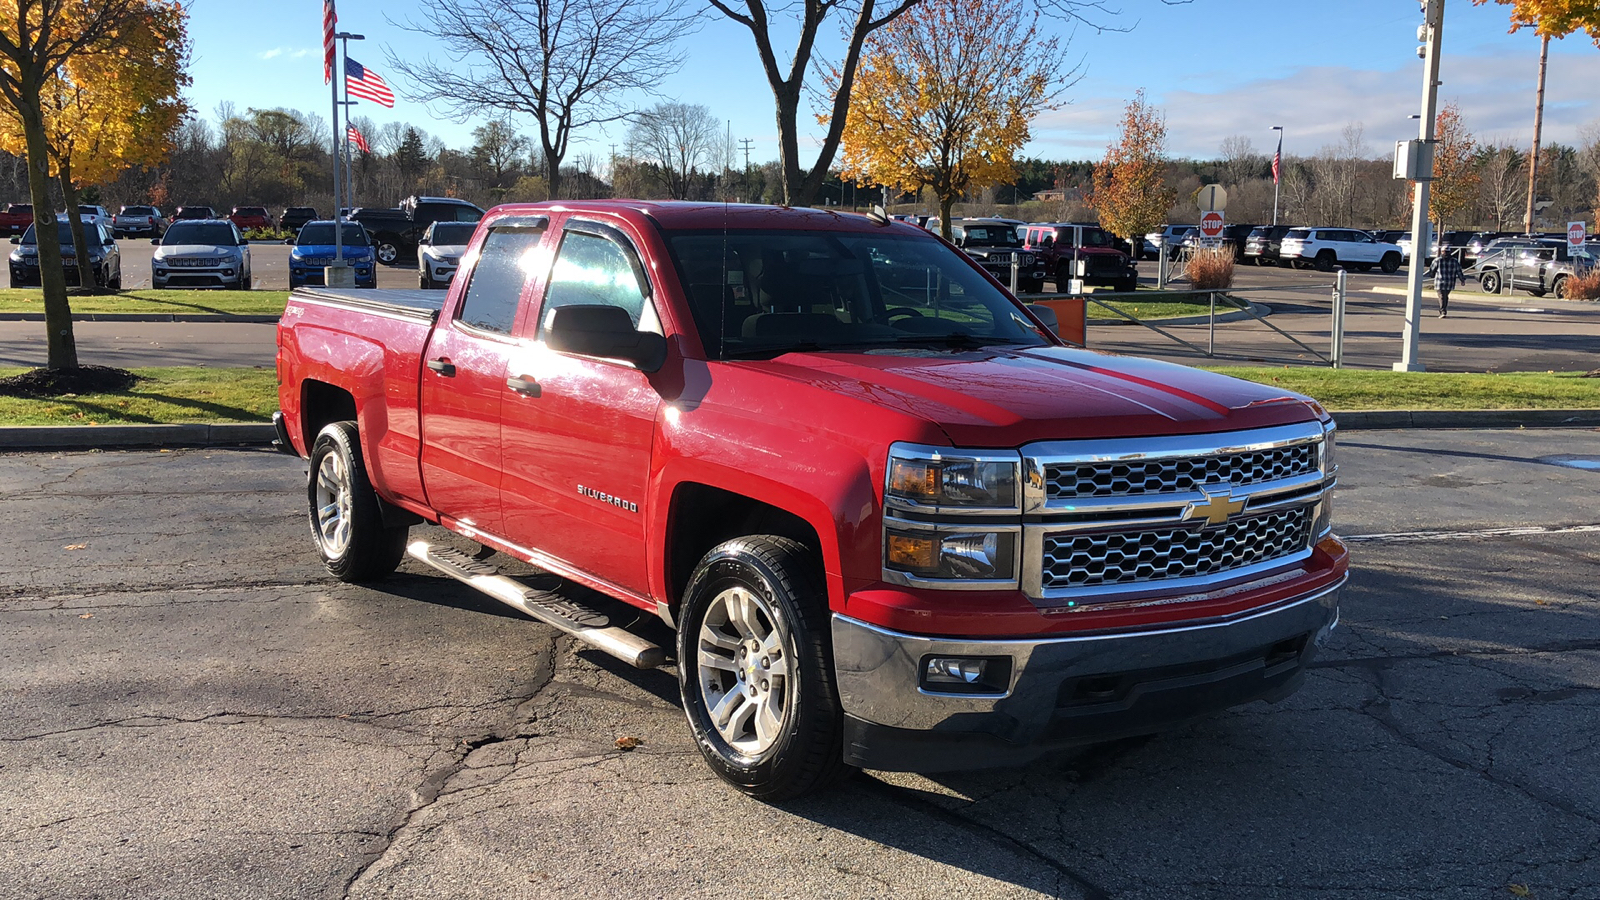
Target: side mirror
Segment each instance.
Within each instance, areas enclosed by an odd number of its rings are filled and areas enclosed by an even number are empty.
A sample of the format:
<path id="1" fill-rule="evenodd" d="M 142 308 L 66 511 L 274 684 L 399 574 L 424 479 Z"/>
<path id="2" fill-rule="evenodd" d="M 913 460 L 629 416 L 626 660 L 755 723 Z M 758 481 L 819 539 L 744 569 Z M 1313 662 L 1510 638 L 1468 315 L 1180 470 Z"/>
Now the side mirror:
<path id="1" fill-rule="evenodd" d="M 15 235 L 10 238 L 10 243 L 15 244 L 20 244 L 20 236 Z"/>
<path id="2" fill-rule="evenodd" d="M 660 335 L 636 330 L 628 313 L 619 307 L 606 305 L 574 305 L 559 307 L 552 312 L 546 331 L 545 339 L 547 346 L 556 351 L 600 358 L 626 360 L 645 372 L 655 372 L 664 363 L 667 349 L 665 338 Z"/>
<path id="3" fill-rule="evenodd" d="M 1039 304 L 1030 304 L 1026 307 L 1040 320 L 1048 327 L 1052 334 L 1059 336 L 1059 318 L 1053 308 Z"/>
<path id="4" fill-rule="evenodd" d="M 285 239 L 284 244 L 292 246 L 296 244 L 296 240 L 293 236 L 289 238 Z"/>

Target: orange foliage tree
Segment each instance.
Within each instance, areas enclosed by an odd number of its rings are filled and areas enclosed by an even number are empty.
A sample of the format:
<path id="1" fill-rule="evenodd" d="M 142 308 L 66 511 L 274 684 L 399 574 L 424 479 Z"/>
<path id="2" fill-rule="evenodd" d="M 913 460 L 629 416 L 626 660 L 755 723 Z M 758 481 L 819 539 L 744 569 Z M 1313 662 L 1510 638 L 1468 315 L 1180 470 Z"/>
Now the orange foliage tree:
<path id="1" fill-rule="evenodd" d="M 1582 28 L 1600 45 L 1600 0 L 1493 0 L 1498 4 L 1512 7 L 1510 31 L 1514 32 L 1523 27 L 1533 27 L 1538 35 L 1561 38 Z M 1473 0 L 1474 5 L 1484 5 L 1490 0 Z"/>
<path id="2" fill-rule="evenodd" d="M 1092 189 L 1086 201 L 1097 213 L 1101 227 L 1120 237 L 1134 241 L 1136 249 L 1143 235 L 1161 225 L 1176 199 L 1176 192 L 1164 181 L 1166 126 L 1161 112 L 1146 103 L 1144 92 L 1141 88 L 1126 107 L 1118 139 L 1108 146 L 1106 157 L 1094 167 Z"/>
<path id="3" fill-rule="evenodd" d="M 1478 200 L 1481 183 L 1477 144 L 1471 132 L 1466 129 L 1457 104 L 1449 103 L 1437 114 L 1432 179 L 1430 187 L 1430 213 L 1441 235 L 1446 230 L 1446 224 L 1471 211 Z"/>
<path id="4" fill-rule="evenodd" d="M 943 237 L 951 238 L 951 206 L 966 193 L 1014 179 L 1014 153 L 1030 139 L 1030 119 L 1052 107 L 1064 80 L 1063 48 L 1057 40 L 1038 37 L 1038 12 L 1029 12 L 1022 0 L 925 0 L 869 37 L 853 86 L 841 142 L 843 175 L 861 184 L 882 184 L 904 192 L 930 188 L 938 199 Z M 827 81 L 834 90 L 843 76 L 835 69 Z"/>

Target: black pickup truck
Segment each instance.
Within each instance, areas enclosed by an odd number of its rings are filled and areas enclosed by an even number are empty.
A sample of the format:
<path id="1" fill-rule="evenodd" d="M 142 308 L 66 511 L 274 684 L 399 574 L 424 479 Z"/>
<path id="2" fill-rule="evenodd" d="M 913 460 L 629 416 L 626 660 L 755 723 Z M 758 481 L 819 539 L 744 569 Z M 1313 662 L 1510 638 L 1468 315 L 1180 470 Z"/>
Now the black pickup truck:
<path id="1" fill-rule="evenodd" d="M 395 209 L 359 207 L 350 214 L 350 218 L 363 224 L 373 239 L 378 261 L 387 266 L 415 259 L 419 240 L 429 226 L 438 221 L 479 222 L 485 211 L 463 199 L 413 196 L 405 200 Z"/>

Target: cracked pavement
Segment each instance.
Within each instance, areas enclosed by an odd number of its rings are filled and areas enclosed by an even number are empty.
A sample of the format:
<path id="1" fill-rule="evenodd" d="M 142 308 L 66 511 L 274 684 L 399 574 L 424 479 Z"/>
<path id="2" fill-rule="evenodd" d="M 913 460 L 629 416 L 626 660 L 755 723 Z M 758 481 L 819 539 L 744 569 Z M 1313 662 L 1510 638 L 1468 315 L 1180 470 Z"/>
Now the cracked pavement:
<path id="1" fill-rule="evenodd" d="M 1400 535 L 1359 541 L 1341 626 L 1299 693 L 1278 705 L 1255 704 L 1177 732 L 1086 749 L 1017 769 L 924 776 L 867 772 L 827 795 L 771 807 L 726 789 L 700 761 L 678 708 L 673 672 L 636 672 L 410 563 L 376 588 L 343 585 L 322 574 L 303 519 L 303 462 L 257 450 L 0 455 L 0 810 L 0 898 L 744 897 L 753 894 L 814 897 L 1427 898 L 1600 897 L 1600 531 L 1572 530 L 1600 522 L 1600 472 L 1556 465 L 1566 457 L 1600 458 L 1600 432 L 1552 431 L 1358 432 L 1343 437 L 1337 516 L 1345 535 Z M 1533 534 L 1483 534 L 1510 525 L 1553 529 Z M 614 745 L 624 735 L 644 742 L 628 753 Z"/>

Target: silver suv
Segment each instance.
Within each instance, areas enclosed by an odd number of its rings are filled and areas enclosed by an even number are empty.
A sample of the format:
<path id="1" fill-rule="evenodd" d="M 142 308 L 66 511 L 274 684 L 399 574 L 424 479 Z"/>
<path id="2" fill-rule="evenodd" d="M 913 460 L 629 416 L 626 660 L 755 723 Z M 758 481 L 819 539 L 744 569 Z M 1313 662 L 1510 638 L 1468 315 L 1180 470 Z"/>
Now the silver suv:
<path id="1" fill-rule="evenodd" d="M 1366 232 L 1352 228 L 1292 228 L 1281 240 L 1279 255 L 1281 261 L 1299 268 L 1314 267 L 1321 271 L 1332 271 L 1337 265 L 1364 272 L 1376 266 L 1390 275 L 1399 269 L 1403 255 L 1398 245 L 1378 241 Z"/>

